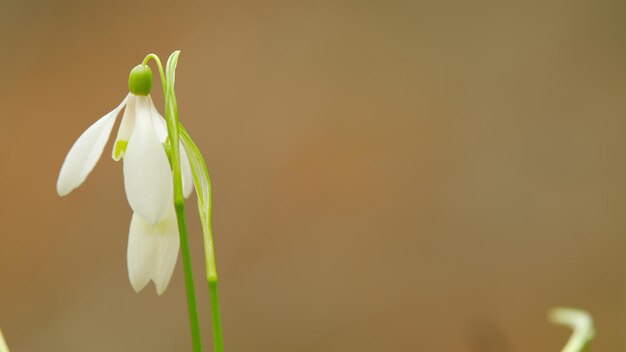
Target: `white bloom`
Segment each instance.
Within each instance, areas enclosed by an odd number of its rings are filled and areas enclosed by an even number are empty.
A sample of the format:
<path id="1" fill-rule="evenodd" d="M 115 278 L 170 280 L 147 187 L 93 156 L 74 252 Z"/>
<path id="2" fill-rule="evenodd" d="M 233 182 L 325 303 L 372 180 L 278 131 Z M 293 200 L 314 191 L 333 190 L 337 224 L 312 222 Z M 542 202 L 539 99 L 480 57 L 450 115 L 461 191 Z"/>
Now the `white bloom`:
<path id="1" fill-rule="evenodd" d="M 176 217 L 173 204 L 173 185 L 172 174 L 167 155 L 162 145 L 167 139 L 167 129 L 165 120 L 158 112 L 149 95 L 139 95 L 129 94 L 119 106 L 98 120 L 81 135 L 70 149 L 61 168 L 57 184 L 57 191 L 60 196 L 66 195 L 82 184 L 99 160 L 117 117 L 122 108 L 126 107 L 113 149 L 113 159 L 117 161 L 123 158 L 123 167 L 125 190 L 128 201 L 134 212 L 130 228 L 128 252 L 128 262 L 129 276 L 133 288 L 137 291 L 141 290 L 152 278 L 160 295 L 166 288 L 175 266 L 179 247 L 179 240 Z M 184 196 L 188 197 L 193 189 L 191 169 L 187 155 L 181 145 L 181 170 Z"/>

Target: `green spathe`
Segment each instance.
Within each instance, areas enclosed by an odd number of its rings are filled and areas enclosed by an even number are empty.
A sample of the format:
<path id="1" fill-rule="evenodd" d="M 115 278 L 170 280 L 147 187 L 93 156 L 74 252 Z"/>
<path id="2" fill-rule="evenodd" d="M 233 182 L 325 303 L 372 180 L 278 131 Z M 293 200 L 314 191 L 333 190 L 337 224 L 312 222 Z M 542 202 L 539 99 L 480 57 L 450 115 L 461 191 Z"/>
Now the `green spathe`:
<path id="1" fill-rule="evenodd" d="M 128 84 L 129 88 L 129 92 L 135 95 L 145 96 L 149 94 L 151 89 L 152 83 L 152 71 L 148 65 L 138 65 L 132 69 L 129 76 L 129 80 Z"/>

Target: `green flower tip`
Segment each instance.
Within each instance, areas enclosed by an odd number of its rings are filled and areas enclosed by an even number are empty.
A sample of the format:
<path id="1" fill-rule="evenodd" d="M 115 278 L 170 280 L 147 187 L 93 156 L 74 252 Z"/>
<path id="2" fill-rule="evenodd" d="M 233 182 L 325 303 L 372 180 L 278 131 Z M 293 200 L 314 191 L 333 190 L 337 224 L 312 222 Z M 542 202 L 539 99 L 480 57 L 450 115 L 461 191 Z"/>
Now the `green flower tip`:
<path id="1" fill-rule="evenodd" d="M 148 65 L 138 65 L 132 69 L 129 76 L 129 80 L 128 84 L 130 93 L 137 95 L 145 96 L 149 94 L 151 89 L 152 83 L 152 71 Z"/>

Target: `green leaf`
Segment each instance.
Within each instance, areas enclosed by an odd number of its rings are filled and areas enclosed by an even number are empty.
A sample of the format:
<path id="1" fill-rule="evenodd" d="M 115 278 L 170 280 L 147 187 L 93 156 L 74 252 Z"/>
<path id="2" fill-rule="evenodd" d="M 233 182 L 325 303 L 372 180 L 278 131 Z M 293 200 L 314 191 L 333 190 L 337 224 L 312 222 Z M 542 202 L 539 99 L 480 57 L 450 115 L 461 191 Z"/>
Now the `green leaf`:
<path id="1" fill-rule="evenodd" d="M 552 308 L 548 314 L 548 319 L 555 324 L 567 326 L 573 329 L 573 332 L 568 342 L 562 350 L 562 352 L 584 352 L 588 351 L 589 343 L 595 336 L 595 330 L 591 316 L 586 311 L 570 308 Z"/>
<path id="2" fill-rule="evenodd" d="M 0 331 L 0 352 L 9 352 L 9 349 L 3 335 L 1 329 Z"/>
<path id="3" fill-rule="evenodd" d="M 181 52 L 177 50 L 170 55 L 166 64 L 166 86 L 172 91 L 171 93 L 173 96 L 173 92 L 175 81 L 175 76 L 176 68 L 178 60 L 180 53 Z"/>
<path id="4" fill-rule="evenodd" d="M 203 158 L 199 150 L 189 135 L 180 122 L 179 127 L 180 139 L 188 156 L 191 167 L 198 200 L 198 204 L 201 221 L 204 223 L 210 224 L 210 205 L 211 205 L 210 182 L 209 175 Z"/>

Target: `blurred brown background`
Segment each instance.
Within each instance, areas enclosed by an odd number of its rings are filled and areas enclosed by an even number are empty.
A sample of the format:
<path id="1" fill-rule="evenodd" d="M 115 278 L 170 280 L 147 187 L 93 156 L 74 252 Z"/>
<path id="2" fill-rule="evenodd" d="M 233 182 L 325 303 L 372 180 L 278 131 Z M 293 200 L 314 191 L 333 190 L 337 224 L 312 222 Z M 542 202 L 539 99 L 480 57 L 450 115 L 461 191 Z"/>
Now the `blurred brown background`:
<path id="1" fill-rule="evenodd" d="M 598 335 L 593 346 L 598 351 L 626 350 L 626 168 L 624 164 L 626 95 L 626 3 L 622 1 L 170 1 L 122 1 L 0 0 L 0 147 L 3 157 L 0 191 L 0 324 L 13 351 L 190 351 L 181 263 L 164 295 L 158 298 L 152 285 L 137 295 L 128 282 L 125 259 L 130 210 L 123 191 L 121 165 L 110 160 L 110 142 L 99 164 L 84 185 L 65 198 L 57 197 L 54 184 L 66 152 L 83 129 L 117 105 L 126 93 L 127 73 L 151 51 L 165 59 L 173 49 L 182 50 L 176 81 L 181 118 L 205 155 L 214 185 L 214 226 L 220 276 L 224 334 L 226 351 L 560 351 L 570 331 L 550 325 L 544 317 L 548 308 L 559 305 L 587 308 L 597 321 Z M 199 224 L 192 199 L 188 207 L 192 251 L 206 350 L 212 349 Z M 153 94 L 161 107 L 158 87 Z"/>

